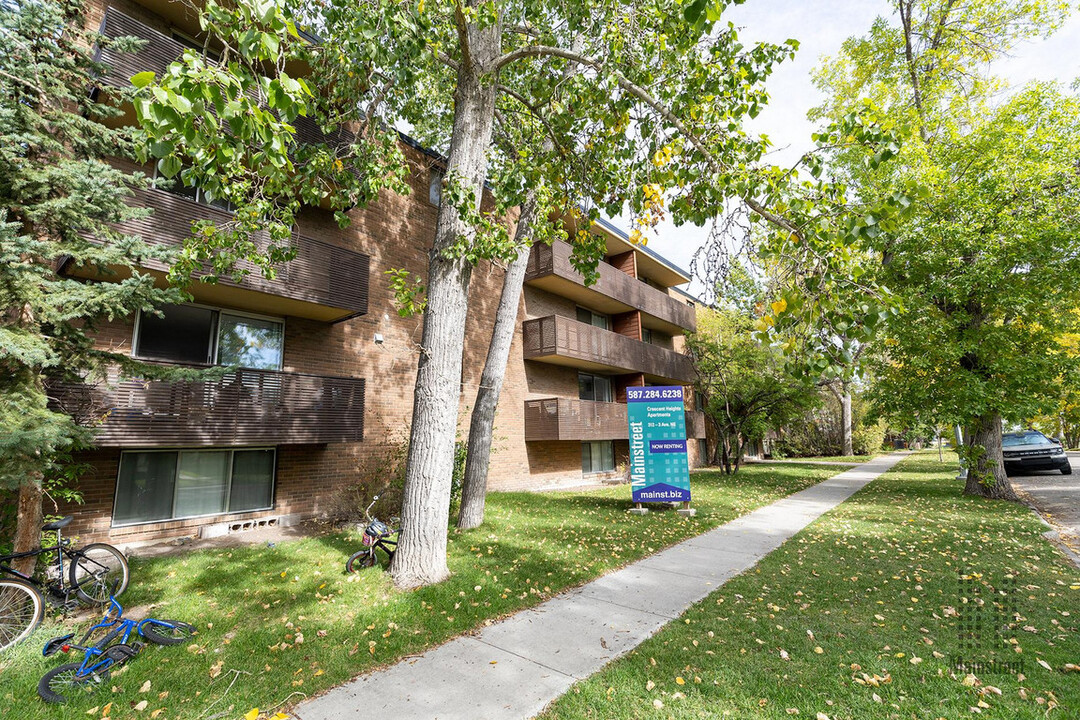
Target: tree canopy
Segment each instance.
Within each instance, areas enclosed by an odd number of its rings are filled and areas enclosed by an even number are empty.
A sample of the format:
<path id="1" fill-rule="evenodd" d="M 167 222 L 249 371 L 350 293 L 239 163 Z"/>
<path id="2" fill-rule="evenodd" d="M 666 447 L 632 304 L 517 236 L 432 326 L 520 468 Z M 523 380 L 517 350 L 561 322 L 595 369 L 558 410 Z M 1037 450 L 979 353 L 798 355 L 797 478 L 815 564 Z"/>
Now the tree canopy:
<path id="1" fill-rule="evenodd" d="M 1052 85 L 1036 84 L 1002 95 L 1002 86 L 984 67 L 1021 40 L 1052 31 L 1062 20 L 1066 5 L 1055 2 L 972 2 L 896 0 L 896 21 L 879 18 L 865 37 L 848 39 L 841 52 L 818 72 L 817 83 L 829 96 L 815 117 L 832 120 L 857 107 L 873 105 L 904 139 L 894 162 L 872 164 L 857 147 L 835 152 L 829 169 L 862 203 L 900 196 L 910 199 L 903 214 L 854 246 L 851 255 L 870 259 L 858 272 L 869 296 L 886 298 L 894 311 L 882 317 L 875 353 L 876 399 L 892 415 L 923 423 L 960 423 L 968 428 L 969 493 L 1012 498 L 1000 457 L 1001 418 L 1019 419 L 1043 407 L 1052 395 L 1063 357 L 1054 339 L 1068 328 L 1077 299 L 1072 281 L 1080 251 L 1077 210 L 1077 97 Z"/>

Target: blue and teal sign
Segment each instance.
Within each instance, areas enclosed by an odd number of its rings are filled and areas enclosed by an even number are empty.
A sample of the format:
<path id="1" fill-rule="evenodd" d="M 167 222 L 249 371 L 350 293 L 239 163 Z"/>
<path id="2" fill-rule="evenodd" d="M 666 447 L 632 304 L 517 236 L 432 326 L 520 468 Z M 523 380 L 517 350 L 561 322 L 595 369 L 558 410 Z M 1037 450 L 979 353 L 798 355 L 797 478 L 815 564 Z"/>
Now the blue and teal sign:
<path id="1" fill-rule="evenodd" d="M 655 387 L 627 387 L 630 458 L 630 472 L 633 502 L 656 502 L 687 501 L 691 499 L 687 453 L 683 391 L 682 386 L 659 386 Z"/>

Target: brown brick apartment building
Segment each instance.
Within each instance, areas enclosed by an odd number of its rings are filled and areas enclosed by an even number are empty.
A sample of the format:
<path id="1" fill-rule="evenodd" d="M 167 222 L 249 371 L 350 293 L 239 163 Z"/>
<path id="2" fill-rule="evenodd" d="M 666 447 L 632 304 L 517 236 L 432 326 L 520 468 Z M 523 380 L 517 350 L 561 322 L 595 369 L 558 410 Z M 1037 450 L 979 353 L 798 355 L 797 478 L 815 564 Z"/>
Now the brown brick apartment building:
<path id="1" fill-rule="evenodd" d="M 423 277 L 437 216 L 430 192 L 437 157 L 403 141 L 412 168 L 410 196 L 386 193 L 367 208 L 351 212 L 352 225 L 342 230 L 327 211 L 309 207 L 299 219 L 298 254 L 272 281 L 253 273 L 240 280 L 192 286 L 193 303 L 164 309 L 164 317 L 145 315 L 99 326 L 98 346 L 150 361 L 192 366 L 233 365 L 242 368 L 211 380 L 159 382 L 114 378 L 100 385 L 67 387 L 65 403 L 103 417 L 95 449 L 82 455 L 89 468 L 79 482 L 86 503 L 64 509 L 77 517 L 73 530 L 85 537 L 127 544 L 270 520 L 284 524 L 330 512 L 341 482 L 358 476 L 366 462 L 408 434 L 421 319 L 399 317 L 385 271 L 402 267 Z M 608 240 L 598 283 L 587 288 L 569 263 L 569 245 L 538 246 L 532 252 L 505 384 L 496 419 L 490 482 L 494 489 L 527 489 L 578 484 L 617 473 L 627 454 L 625 388 L 633 385 L 691 383 L 694 370 L 681 350 L 682 334 L 696 326 L 692 300 L 673 288 L 689 276 L 655 254 L 635 246 L 612 225 L 593 227 Z M 111 68 L 101 85 L 126 83 L 134 72 L 163 69 L 187 47 L 201 47 L 197 21 L 185 4 L 158 0 L 102 0 L 93 6 L 90 21 L 109 36 L 134 35 L 149 41 L 135 55 L 104 54 Z M 154 214 L 125 228 L 149 242 L 180 245 L 195 219 L 227 219 L 228 209 L 207 204 L 197 191 L 150 188 L 133 198 Z M 461 393 L 463 429 L 480 376 L 502 282 L 502 270 L 486 265 L 473 274 Z M 703 415 L 687 411 L 688 436 L 704 439 Z M 700 443 L 690 443 L 692 466 L 698 462 Z M 315 127 L 301 126 L 300 133 L 319 133 Z M 146 267 L 164 277 L 165 267 Z"/>

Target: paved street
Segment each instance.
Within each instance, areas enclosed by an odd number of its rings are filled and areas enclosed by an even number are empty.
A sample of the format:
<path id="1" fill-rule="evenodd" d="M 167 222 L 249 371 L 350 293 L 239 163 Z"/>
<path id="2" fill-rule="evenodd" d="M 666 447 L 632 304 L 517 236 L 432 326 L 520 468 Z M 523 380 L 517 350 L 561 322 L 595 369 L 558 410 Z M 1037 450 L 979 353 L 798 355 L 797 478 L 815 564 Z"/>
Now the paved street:
<path id="1" fill-rule="evenodd" d="M 1031 496 L 1039 510 L 1045 514 L 1050 520 L 1063 529 L 1070 529 L 1073 535 L 1080 535 L 1080 452 L 1069 452 L 1069 458 L 1074 471 L 1073 475 L 1062 475 L 1056 471 L 1042 472 L 1034 475 L 1012 477 L 1014 487 L 1025 492 Z"/>

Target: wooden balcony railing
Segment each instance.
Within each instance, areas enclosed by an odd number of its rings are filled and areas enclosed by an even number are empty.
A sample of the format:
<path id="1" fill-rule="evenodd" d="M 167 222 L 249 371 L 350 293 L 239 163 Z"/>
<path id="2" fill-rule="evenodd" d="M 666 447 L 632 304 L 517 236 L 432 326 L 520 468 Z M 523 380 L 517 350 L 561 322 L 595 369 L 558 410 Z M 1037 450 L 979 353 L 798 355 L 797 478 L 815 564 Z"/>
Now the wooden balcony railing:
<path id="1" fill-rule="evenodd" d="M 690 384 L 696 376 L 691 360 L 687 356 L 566 317 L 556 315 L 524 321 L 523 326 L 523 358 L 621 373 L 645 373 L 653 381 L 669 382 L 673 384 Z"/>
<path id="2" fill-rule="evenodd" d="M 98 54 L 98 60 L 107 65 L 107 70 L 99 80 L 103 86 L 122 87 L 130 86 L 130 78 L 137 73 L 148 71 L 161 75 L 171 63 L 181 57 L 187 47 L 174 39 L 119 11 L 112 7 L 108 7 L 100 31 L 105 37 L 137 37 L 147 42 L 135 52 L 124 53 L 108 48 L 101 48 Z M 297 138 L 302 143 L 316 143 L 325 142 L 334 147 L 344 147 L 352 144 L 353 136 L 348 130 L 340 129 L 328 135 L 323 132 L 314 121 L 306 117 L 298 117 L 293 123 Z"/>
<path id="3" fill-rule="evenodd" d="M 102 447 L 152 447 L 260 444 L 315 444 L 363 441 L 365 379 L 313 375 L 241 368 L 218 379 L 187 381 L 149 381 L 122 379 L 114 373 L 99 385 L 64 383 L 50 389 L 55 405 L 97 429 L 95 445 Z"/>
<path id="4" fill-rule="evenodd" d="M 569 398 L 545 398 L 547 399 L 525 401 L 525 441 L 538 441 L 580 440 L 585 441 L 623 439 L 628 438 L 627 406 L 621 403 L 588 401 Z"/>
<path id="5" fill-rule="evenodd" d="M 628 438 L 627 405 L 623 403 L 586 401 L 570 398 L 547 398 L 525 401 L 525 441 L 588 441 L 624 439 Z M 686 411 L 686 433 L 688 439 L 704 438 L 704 416 L 700 411 Z"/>
<path id="6" fill-rule="evenodd" d="M 598 281 L 587 288 L 654 317 L 690 332 L 696 330 L 696 318 L 694 310 L 683 302 L 626 274 L 605 262 L 600 262 L 597 268 L 599 275 Z M 537 244 L 533 246 L 526 271 L 526 281 L 534 281 L 544 278 L 555 277 L 585 288 L 583 276 L 576 271 L 570 261 L 571 245 L 561 241 L 555 241 L 551 245 Z"/>
<path id="7" fill-rule="evenodd" d="M 304 236 L 295 237 L 297 254 L 294 259 L 279 266 L 274 279 L 266 279 L 258 268 L 248 261 L 238 262 L 236 268 L 247 272 L 239 282 L 225 275 L 218 278 L 218 285 L 239 288 L 300 301 L 317 306 L 308 310 L 302 307 L 290 307 L 287 314 L 330 320 L 366 313 L 368 305 L 369 256 Z M 180 247 L 191 234 L 192 221 L 211 220 L 222 224 L 231 218 L 228 212 L 158 189 L 136 190 L 132 204 L 153 210 L 152 214 L 141 219 L 125 221 L 116 228 L 125 233 L 141 236 L 146 243 Z M 168 270 L 161 261 L 146 260 L 143 264 L 152 270 Z M 268 236 L 253 238 L 255 242 L 268 242 Z"/>

